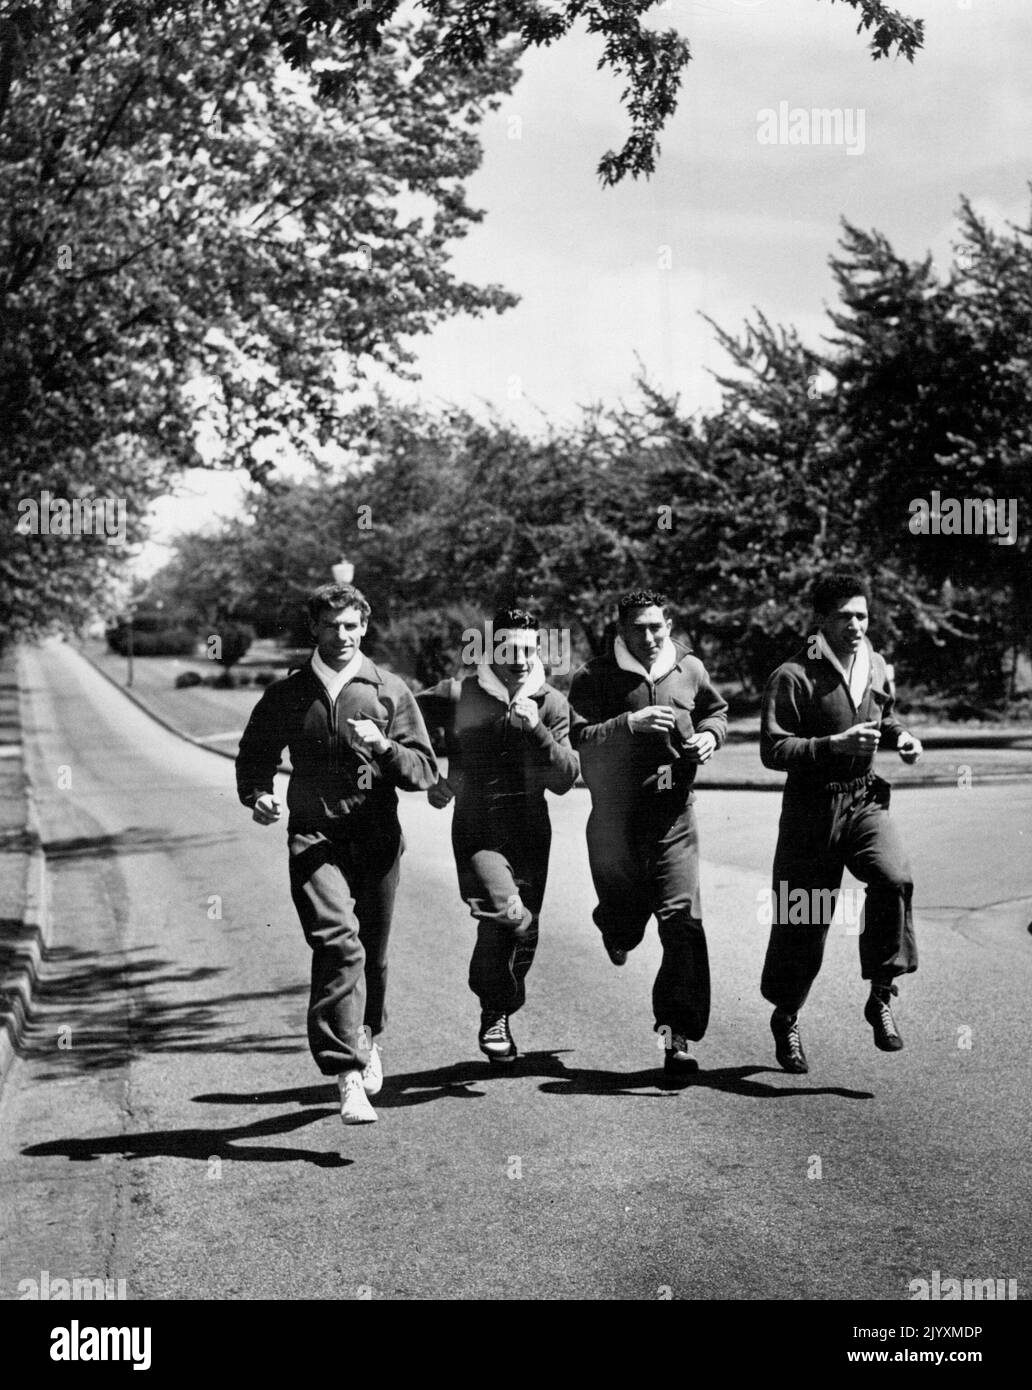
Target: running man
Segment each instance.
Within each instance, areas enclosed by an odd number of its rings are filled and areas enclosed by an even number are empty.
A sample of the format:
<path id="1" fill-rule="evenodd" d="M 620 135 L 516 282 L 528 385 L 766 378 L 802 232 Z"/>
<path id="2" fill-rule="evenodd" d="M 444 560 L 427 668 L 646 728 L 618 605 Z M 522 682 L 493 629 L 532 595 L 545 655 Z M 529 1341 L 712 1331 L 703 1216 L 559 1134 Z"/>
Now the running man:
<path id="1" fill-rule="evenodd" d="M 593 802 L 587 832 L 590 869 L 599 902 L 593 915 L 611 962 L 620 967 L 642 939 L 651 916 L 656 915 L 664 956 L 653 987 L 654 1028 L 664 1036 L 666 1073 L 677 1076 L 699 1070 L 688 1044 L 705 1036 L 710 1006 L 710 978 L 699 885 L 698 838 L 693 802 L 695 773 L 725 741 L 727 704 L 712 686 L 702 663 L 671 637 L 670 601 L 661 593 L 643 589 L 623 596 L 618 603 L 619 627 L 612 654 L 591 660 L 575 674 L 569 698 L 575 717 L 571 734 Z"/>
<path id="2" fill-rule="evenodd" d="M 764 766 L 787 772 L 773 871 L 774 914 L 761 983 L 762 996 L 775 1006 L 771 1021 L 777 1059 L 786 1072 L 808 1072 L 797 1019 L 822 963 L 825 943 L 844 867 L 868 887 L 859 938 L 861 976 L 871 984 L 864 1014 L 879 1050 L 897 1051 L 904 1047 L 889 1004 L 898 991 L 895 978 L 917 970 L 917 951 L 912 920 L 912 875 L 898 832 L 889 817 L 890 786 L 872 770 L 877 748 L 895 749 L 906 763 L 917 762 L 923 745 L 897 719 L 885 662 L 867 640 L 869 592 L 865 578 L 839 569 L 816 582 L 812 596 L 816 629 L 803 648 L 771 674 L 763 699 L 760 752 Z M 792 910 L 790 922 L 779 921 L 778 905 L 803 900 L 813 905 L 808 914 Z"/>
<path id="3" fill-rule="evenodd" d="M 317 647 L 306 666 L 268 687 L 251 714 L 236 760 L 238 795 L 260 825 L 271 825 L 282 817 L 273 782 L 283 747 L 289 748 L 292 770 L 287 792 L 289 867 L 292 898 L 313 957 L 307 1039 L 318 1070 L 339 1080 L 342 1121 L 347 1124 L 377 1120 L 368 1098 L 382 1088 L 382 1063 L 375 1039 L 386 1025 L 387 950 L 403 843 L 397 812 L 397 790 L 426 790 L 436 782 L 437 767 L 425 726 L 412 693 L 400 678 L 381 669 L 360 651 L 371 609 L 357 587 L 334 584 L 317 588 L 307 601 L 308 620 Z"/>
<path id="4" fill-rule="evenodd" d="M 469 971 L 469 985 L 480 1001 L 479 1048 L 493 1064 L 513 1063 L 518 1053 L 508 1020 L 525 1004 L 525 980 L 535 955 L 552 832 L 544 791 L 562 795 L 575 785 L 579 763 L 569 741 L 569 708 L 565 697 L 548 684 L 538 650 L 538 622 L 526 609 L 509 608 L 495 614 L 488 632 L 488 647 L 474 674 L 460 680 L 446 680 L 416 696 L 428 726 L 443 729 L 449 759 L 448 776 L 427 792 L 431 805 L 441 809 L 454 799 L 452 842 L 461 893 L 478 925 Z"/>

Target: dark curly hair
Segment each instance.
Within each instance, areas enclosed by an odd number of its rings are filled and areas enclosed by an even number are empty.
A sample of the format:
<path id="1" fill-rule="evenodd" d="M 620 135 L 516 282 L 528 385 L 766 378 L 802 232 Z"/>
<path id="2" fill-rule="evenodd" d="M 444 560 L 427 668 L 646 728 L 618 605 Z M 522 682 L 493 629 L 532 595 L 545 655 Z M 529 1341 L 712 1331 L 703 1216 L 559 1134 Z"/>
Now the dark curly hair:
<path id="1" fill-rule="evenodd" d="M 655 606 L 661 609 L 665 618 L 670 617 L 671 602 L 665 593 L 648 589 L 630 591 L 619 598 L 617 606 L 619 623 L 624 626 L 628 613 L 635 610 Z"/>
<path id="2" fill-rule="evenodd" d="M 370 605 L 360 590 L 351 584 L 327 583 L 316 588 L 307 598 L 305 606 L 308 617 L 314 623 L 318 623 L 322 612 L 326 609 L 333 611 L 349 608 L 356 608 L 367 621 L 371 613 Z"/>
<path id="3" fill-rule="evenodd" d="M 527 610 L 517 607 L 507 607 L 497 610 L 492 619 L 492 630 L 496 632 L 502 630 L 532 630 L 537 631 L 539 624 L 537 617 Z"/>
<path id="4" fill-rule="evenodd" d="M 811 601 L 814 612 L 819 616 L 827 615 L 837 610 L 840 605 L 855 596 L 862 596 L 870 604 L 871 599 L 870 588 L 866 578 L 854 571 L 843 569 L 834 569 L 826 572 L 815 581 L 811 589 Z"/>

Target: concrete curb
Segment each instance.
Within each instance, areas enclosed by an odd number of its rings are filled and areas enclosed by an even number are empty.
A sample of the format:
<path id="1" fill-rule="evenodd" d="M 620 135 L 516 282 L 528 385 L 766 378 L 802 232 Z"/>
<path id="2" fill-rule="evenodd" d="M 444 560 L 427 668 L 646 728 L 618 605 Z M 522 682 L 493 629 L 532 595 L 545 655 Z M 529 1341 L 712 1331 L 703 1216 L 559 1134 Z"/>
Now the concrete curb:
<path id="1" fill-rule="evenodd" d="M 236 754 L 207 741 L 193 737 L 169 722 L 133 691 L 123 685 L 79 647 L 73 648 L 93 669 L 131 701 L 143 712 L 166 731 L 196 747 L 203 749 L 235 762 Z M 289 776 L 292 770 L 291 765 L 281 763 L 276 771 L 280 774 Z"/>
<path id="2" fill-rule="evenodd" d="M 19 1053 L 31 1012 L 40 966 L 50 945 L 52 929 L 47 890 L 46 856 L 43 848 L 37 807 L 30 778 L 23 762 L 26 812 L 25 836 L 27 857 L 22 924 L 12 943 L 14 964 L 2 980 L 4 1003 L 0 1016 L 0 1092 Z M 24 685 L 21 679 L 20 658 L 16 656 L 19 691 L 19 718 L 23 729 Z"/>
<path id="3" fill-rule="evenodd" d="M 236 754 L 190 735 L 173 725 L 155 711 L 130 688 L 123 685 L 79 647 L 73 648 L 93 669 L 165 730 L 196 747 L 203 748 L 225 758 L 235 761 Z M 280 769 L 285 772 L 290 769 Z"/>

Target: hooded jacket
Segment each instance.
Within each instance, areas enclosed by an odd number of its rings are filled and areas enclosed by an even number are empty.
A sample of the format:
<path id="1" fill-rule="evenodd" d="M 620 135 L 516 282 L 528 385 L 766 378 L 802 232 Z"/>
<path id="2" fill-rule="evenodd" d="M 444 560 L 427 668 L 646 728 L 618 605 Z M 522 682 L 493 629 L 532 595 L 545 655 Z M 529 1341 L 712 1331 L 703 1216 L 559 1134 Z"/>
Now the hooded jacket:
<path id="1" fill-rule="evenodd" d="M 252 806 L 259 795 L 273 793 L 273 781 L 284 746 L 289 749 L 292 769 L 287 795 L 289 834 L 318 831 L 340 835 L 358 833 L 384 817 L 396 819 L 397 790 L 426 790 L 437 781 L 437 765 L 423 720 L 411 691 L 398 676 L 383 670 L 363 655 L 358 670 L 333 703 L 310 663 L 269 687 L 254 708 L 242 737 L 236 761 L 237 792 L 243 805 Z M 379 726 L 390 745 L 382 754 L 373 754 L 356 745 L 348 719 L 370 718 Z"/>
<path id="2" fill-rule="evenodd" d="M 866 720 L 881 724 L 881 748 L 895 749 L 905 729 L 895 714 L 885 661 L 864 638 L 870 657 L 868 681 L 858 704 L 854 705 L 840 666 L 827 658 L 824 642 L 815 635 L 805 646 L 773 672 L 764 691 L 761 721 L 760 756 L 765 767 L 787 771 L 789 785 L 801 788 L 819 788 L 830 783 L 846 783 L 858 780 L 871 771 L 875 754 L 838 755 L 831 750 L 831 736 Z"/>
<path id="3" fill-rule="evenodd" d="M 575 715 L 570 740 L 579 753 L 583 775 L 596 807 L 623 807 L 663 795 L 686 805 L 694 799 L 693 785 L 698 764 L 682 760 L 686 740 L 695 733 L 710 732 L 720 748 L 726 738 L 727 704 L 711 684 L 703 665 L 684 644 L 673 642 L 677 662 L 654 682 L 643 670 L 624 670 L 613 654 L 592 659 L 574 675 L 569 700 Z M 668 735 L 631 731 L 629 715 L 652 704 L 673 708 L 676 728 Z"/>

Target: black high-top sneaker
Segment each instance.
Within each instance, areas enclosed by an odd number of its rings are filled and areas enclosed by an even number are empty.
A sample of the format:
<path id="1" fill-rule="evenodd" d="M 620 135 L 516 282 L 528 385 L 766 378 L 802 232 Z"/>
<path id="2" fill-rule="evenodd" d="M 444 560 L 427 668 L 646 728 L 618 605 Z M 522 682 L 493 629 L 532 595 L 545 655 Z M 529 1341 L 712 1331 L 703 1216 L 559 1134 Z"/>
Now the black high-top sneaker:
<path id="1" fill-rule="evenodd" d="M 776 1059 L 784 1070 L 789 1073 L 802 1074 L 809 1071 L 808 1063 L 802 1047 L 797 1014 L 789 1015 L 775 1008 L 770 1020 L 770 1026 L 775 1042 Z"/>
<path id="2" fill-rule="evenodd" d="M 699 1069 L 697 1061 L 689 1052 L 689 1041 L 682 1035 L 670 1032 L 668 1043 L 664 1050 L 664 1073 L 669 1076 L 683 1077 L 697 1073 Z"/>
<path id="3" fill-rule="evenodd" d="M 905 1046 L 896 1026 L 890 1006 L 891 998 L 898 995 L 898 988 L 892 984 L 872 984 L 870 995 L 864 1009 L 864 1018 L 872 1026 L 875 1044 L 878 1049 L 886 1051 L 899 1051 Z"/>

